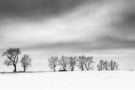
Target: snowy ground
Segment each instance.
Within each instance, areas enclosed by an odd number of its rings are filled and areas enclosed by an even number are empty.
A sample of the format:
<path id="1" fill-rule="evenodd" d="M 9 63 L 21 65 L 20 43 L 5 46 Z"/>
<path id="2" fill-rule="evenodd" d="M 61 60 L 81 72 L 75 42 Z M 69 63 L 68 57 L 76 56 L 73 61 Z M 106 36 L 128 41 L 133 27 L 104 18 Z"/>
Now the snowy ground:
<path id="1" fill-rule="evenodd" d="M 55 72 L 57 73 L 52 72 L 36 73 L 27 73 L 9 74 L 1 74 L 0 77 L 0 90 L 135 90 L 135 72 L 133 71 L 124 71 L 106 72 L 91 71 L 89 72 Z"/>

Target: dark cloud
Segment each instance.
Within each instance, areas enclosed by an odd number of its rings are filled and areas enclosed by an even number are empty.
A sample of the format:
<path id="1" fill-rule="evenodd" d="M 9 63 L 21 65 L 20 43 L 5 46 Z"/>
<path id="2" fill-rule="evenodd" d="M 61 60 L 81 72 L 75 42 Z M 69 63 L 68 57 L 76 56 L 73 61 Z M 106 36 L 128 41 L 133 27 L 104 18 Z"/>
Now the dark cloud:
<path id="1" fill-rule="evenodd" d="M 123 8 L 120 8 L 119 12 L 114 13 L 114 14 L 110 16 L 116 20 L 112 21 L 110 25 L 105 27 L 110 27 L 108 28 L 112 30 L 108 33 L 106 33 L 102 36 L 94 41 L 91 42 L 87 41 L 73 42 L 61 42 L 50 44 L 39 44 L 31 47 L 31 46 L 26 48 L 29 49 L 27 48 L 36 49 L 54 49 L 71 50 L 84 51 L 99 50 L 109 50 L 118 49 L 116 50 L 123 49 L 135 49 L 135 17 L 135 4 L 133 2 L 135 1 L 131 0 L 127 1 L 123 0 L 123 3 L 119 4 Z"/>
<path id="2" fill-rule="evenodd" d="M 135 33 L 135 13 L 131 14 L 133 13 L 129 13 L 125 15 L 122 15 L 121 17 L 121 21 L 119 22 L 115 22 L 115 25 L 113 26 L 114 30 L 118 33 L 120 33 L 124 35 L 129 35 L 127 36 L 134 35 Z"/>
<path id="3" fill-rule="evenodd" d="M 95 0 L 0 0 L 0 15 L 3 16 L 14 16 L 18 17 L 17 16 L 19 17 L 32 16 L 30 17 L 35 16 L 42 16 L 47 15 L 45 16 L 52 14 L 57 14 L 62 12 L 66 12 L 71 9 L 75 8 L 75 7 L 80 5 L 88 1 L 92 1 L 91 2 Z"/>
<path id="4" fill-rule="evenodd" d="M 133 0 L 127 0 L 129 1 L 124 0 L 122 4 L 120 5 L 122 6 L 119 11 L 120 12 L 115 13 L 115 15 L 111 16 L 115 18 L 113 19 L 117 19 L 115 21 L 111 23 L 111 28 L 115 29 L 114 30 L 114 33 L 119 33 L 121 35 L 125 35 L 130 36 L 135 34 L 135 1 Z"/>
<path id="5" fill-rule="evenodd" d="M 25 47 L 23 48 L 26 49 L 32 49 L 30 50 L 37 49 L 55 49 L 70 50 L 87 51 L 91 50 L 112 49 L 117 49 L 124 48 L 122 49 L 129 48 L 135 48 L 135 39 L 127 39 L 131 36 L 135 35 L 135 11 L 133 2 L 132 1 L 134 0 L 125 1 L 127 0 L 118 0 L 123 2 L 125 2 L 118 5 L 124 7 L 122 8 L 120 7 L 121 10 L 118 12 L 110 16 L 116 20 L 110 23 L 112 24 L 109 26 L 104 26 L 108 28 L 113 30 L 110 32 L 109 33 L 110 36 L 108 36 L 106 32 L 103 36 L 92 42 L 85 41 L 75 42 L 60 42 L 49 44 L 39 44 L 31 46 Z M 41 16 L 46 14 L 46 15 L 62 13 L 62 12 L 66 12 L 69 10 L 73 10 L 71 9 L 87 1 L 95 1 L 93 0 L 2 0 L 4 1 L 0 1 L 0 11 L 1 15 L 12 16 L 28 16 L 41 15 Z M 114 10 L 119 9 L 114 7 L 113 6 Z"/>
<path id="6" fill-rule="evenodd" d="M 135 50 L 135 35 L 134 37 L 135 33 L 135 2 L 134 0 L 124 1 L 126 0 L 122 1 L 125 2 L 119 5 L 123 7 L 118 9 L 120 9 L 119 12 L 113 14 L 112 16 L 115 20 L 110 23 L 112 24 L 106 27 L 110 27 L 108 28 L 112 30 L 107 34 L 102 37 L 98 40 L 100 46 L 99 50 L 100 48 L 105 49 L 132 49 L 134 48 Z"/>

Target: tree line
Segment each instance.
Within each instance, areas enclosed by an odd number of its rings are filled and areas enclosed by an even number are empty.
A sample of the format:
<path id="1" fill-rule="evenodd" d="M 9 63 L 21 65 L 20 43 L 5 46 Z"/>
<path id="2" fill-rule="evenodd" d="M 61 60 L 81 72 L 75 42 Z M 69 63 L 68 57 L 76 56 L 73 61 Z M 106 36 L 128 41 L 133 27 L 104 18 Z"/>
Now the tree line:
<path id="1" fill-rule="evenodd" d="M 51 70 L 55 72 L 58 71 L 75 71 L 76 68 L 80 69 L 82 71 L 87 70 L 85 71 L 94 70 L 92 69 L 97 68 L 98 71 L 109 70 L 113 71 L 114 70 L 118 70 L 118 63 L 116 61 L 110 60 L 112 61 L 103 60 L 99 60 L 98 64 L 97 64 L 95 68 L 96 61 L 95 63 L 94 58 L 95 57 L 89 56 L 85 56 L 81 55 L 83 56 L 63 56 L 59 57 L 57 56 L 53 56 L 48 59 L 48 65 Z M 17 72 L 17 64 L 20 62 L 23 69 L 23 72 L 27 72 L 25 71 L 27 70 L 30 65 L 31 67 L 31 61 L 32 61 L 29 55 L 25 54 L 23 56 L 19 61 L 19 55 L 21 55 L 22 54 L 20 48 L 10 48 L 8 49 L 4 52 L 3 52 L 2 56 L 6 57 L 6 59 L 4 63 L 5 65 L 9 66 L 13 66 L 13 72 Z"/>
<path id="2" fill-rule="evenodd" d="M 74 71 L 76 67 L 77 68 L 80 69 L 82 71 L 86 70 L 87 71 L 92 70 L 96 67 L 94 67 L 95 65 L 93 64 L 96 64 L 93 57 L 89 56 L 61 56 L 60 58 L 56 56 L 53 56 L 48 59 L 50 69 L 54 71 L 55 73 L 56 71 L 57 66 L 58 68 L 59 66 L 59 70 L 57 70 L 58 71 Z M 98 64 L 96 66 L 97 70 L 100 71 L 107 70 L 105 71 L 112 70 L 110 71 L 117 70 L 118 70 L 118 63 L 116 61 L 110 60 L 112 61 L 103 60 L 99 60 Z"/>

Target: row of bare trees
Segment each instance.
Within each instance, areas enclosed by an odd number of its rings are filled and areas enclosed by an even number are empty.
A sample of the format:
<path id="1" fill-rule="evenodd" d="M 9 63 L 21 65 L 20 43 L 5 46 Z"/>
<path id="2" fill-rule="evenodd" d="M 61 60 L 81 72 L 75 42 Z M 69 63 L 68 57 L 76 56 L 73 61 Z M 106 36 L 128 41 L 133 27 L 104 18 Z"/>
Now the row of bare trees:
<path id="1" fill-rule="evenodd" d="M 6 50 L 2 55 L 2 56 L 6 56 L 7 59 L 5 60 L 4 64 L 8 66 L 13 66 L 14 69 L 13 72 L 17 72 L 17 65 L 19 61 L 19 55 L 21 54 L 21 50 L 18 48 L 10 48 Z M 29 55 L 23 55 L 23 56 L 20 61 L 22 68 L 23 66 L 23 71 L 25 72 L 27 68 L 31 65 L 31 57 L 30 59 Z"/>
<path id="2" fill-rule="evenodd" d="M 93 59 L 93 57 L 89 56 L 64 56 L 58 57 L 53 56 L 48 59 L 50 69 L 52 69 L 55 73 L 57 68 L 58 67 L 59 67 L 58 71 L 73 71 L 77 68 L 76 67 L 82 71 L 87 70 L 87 71 L 91 70 L 95 68 L 94 66 L 95 62 Z M 8 49 L 1 55 L 6 57 L 6 59 L 4 63 L 5 65 L 9 66 L 13 66 L 14 69 L 13 72 L 17 72 L 17 67 L 18 61 L 19 63 L 20 61 L 22 68 L 23 66 L 23 70 L 25 73 L 27 69 L 30 65 L 31 67 L 31 57 L 30 59 L 29 55 L 23 55 L 19 62 L 19 56 L 21 54 L 21 50 L 18 48 L 10 48 Z M 117 70 L 118 68 L 118 63 L 112 60 L 110 61 L 104 60 L 100 60 L 97 65 L 96 64 L 98 70 L 100 71 L 105 70 Z"/>
<path id="3" fill-rule="evenodd" d="M 94 62 L 93 57 L 87 56 L 61 56 L 60 58 L 56 56 L 56 57 L 53 56 L 48 59 L 50 69 L 51 69 L 55 72 L 57 71 L 56 68 L 59 67 L 60 67 L 58 71 L 68 71 L 68 70 L 73 71 L 74 71 L 77 66 L 81 71 L 87 70 L 88 71 L 94 69 L 94 65 L 95 61 Z M 106 70 L 117 70 L 118 68 L 118 63 L 112 60 L 110 61 L 100 60 L 98 64 L 97 63 L 97 68 L 99 71 Z"/>
<path id="4" fill-rule="evenodd" d="M 118 68 L 118 63 L 117 62 L 112 60 L 110 61 L 104 60 L 100 60 L 98 65 L 97 66 L 99 71 L 106 70 L 117 70 Z"/>

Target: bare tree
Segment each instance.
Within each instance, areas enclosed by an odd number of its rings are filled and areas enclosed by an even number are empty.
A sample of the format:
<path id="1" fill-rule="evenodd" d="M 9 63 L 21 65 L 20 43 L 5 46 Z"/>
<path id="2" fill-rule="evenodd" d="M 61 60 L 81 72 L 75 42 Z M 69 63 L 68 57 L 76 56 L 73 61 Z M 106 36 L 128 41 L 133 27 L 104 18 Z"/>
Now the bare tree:
<path id="1" fill-rule="evenodd" d="M 100 60 L 98 65 L 97 66 L 97 67 L 99 71 L 104 70 L 104 60 Z"/>
<path id="2" fill-rule="evenodd" d="M 79 56 L 77 62 L 78 60 L 78 66 L 83 72 L 84 70 L 85 60 L 85 56 Z"/>
<path id="3" fill-rule="evenodd" d="M 118 63 L 112 60 L 110 62 L 110 70 L 117 70 L 118 68 Z"/>
<path id="4" fill-rule="evenodd" d="M 66 67 L 67 69 L 67 62 L 68 64 L 67 59 L 69 59 L 65 56 L 62 56 L 60 60 L 59 59 L 59 64 L 62 68 L 63 69 L 58 71 L 67 71 Z"/>
<path id="5" fill-rule="evenodd" d="M 94 64 L 93 57 L 85 57 L 84 62 L 85 67 L 87 71 L 88 71 L 93 68 L 92 65 L 93 62 Z"/>
<path id="6" fill-rule="evenodd" d="M 17 68 L 18 58 L 19 54 L 21 54 L 21 52 L 19 48 L 10 48 L 6 50 L 2 55 L 2 56 L 6 56 L 7 57 L 7 61 L 6 59 L 4 64 L 6 64 L 8 66 L 13 65 L 14 69 L 13 72 L 17 72 Z"/>
<path id="7" fill-rule="evenodd" d="M 58 60 L 58 57 L 52 57 L 48 59 L 49 65 L 50 68 L 53 69 L 54 72 L 56 72 L 56 68 Z"/>
<path id="8" fill-rule="evenodd" d="M 106 61 L 104 61 L 103 66 L 106 71 L 109 70 L 109 63 L 106 59 Z"/>
<path id="9" fill-rule="evenodd" d="M 71 71 L 74 71 L 76 63 L 76 59 L 78 58 L 74 57 L 70 56 L 72 57 L 69 57 L 69 65 L 71 69 Z"/>
<path id="10" fill-rule="evenodd" d="M 24 55 L 21 60 L 21 64 L 24 70 L 25 73 L 26 71 L 26 70 L 31 64 L 31 57 L 30 59 L 29 55 Z"/>

